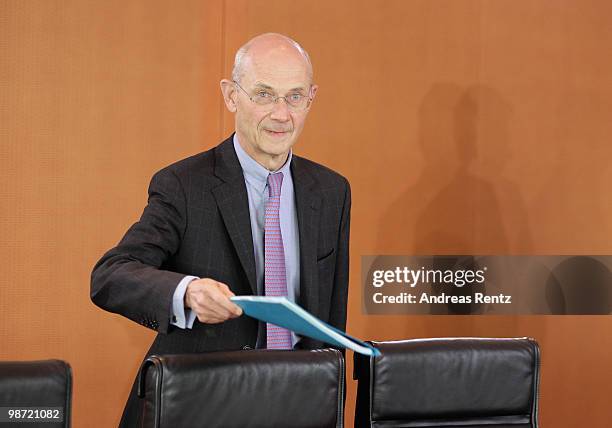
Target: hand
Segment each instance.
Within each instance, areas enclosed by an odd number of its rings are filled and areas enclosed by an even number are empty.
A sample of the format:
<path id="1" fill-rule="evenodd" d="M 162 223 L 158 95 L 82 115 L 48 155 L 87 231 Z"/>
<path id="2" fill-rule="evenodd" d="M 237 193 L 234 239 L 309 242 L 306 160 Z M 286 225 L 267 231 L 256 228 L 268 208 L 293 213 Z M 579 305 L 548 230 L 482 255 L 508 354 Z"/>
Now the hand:
<path id="1" fill-rule="evenodd" d="M 203 323 L 216 324 L 242 315 L 242 309 L 231 301 L 230 297 L 234 296 L 227 285 L 209 278 L 205 278 L 191 281 L 187 287 L 184 299 L 186 307 L 191 308 L 196 314 L 199 321 Z"/>

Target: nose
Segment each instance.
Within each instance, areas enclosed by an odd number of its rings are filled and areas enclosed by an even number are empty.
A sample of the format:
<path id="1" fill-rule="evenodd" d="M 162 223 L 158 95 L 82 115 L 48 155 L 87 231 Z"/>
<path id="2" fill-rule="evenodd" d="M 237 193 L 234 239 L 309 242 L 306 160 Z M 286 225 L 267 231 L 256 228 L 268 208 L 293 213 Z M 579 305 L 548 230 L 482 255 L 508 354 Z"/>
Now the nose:
<path id="1" fill-rule="evenodd" d="M 271 119 L 283 122 L 289 121 L 289 111 L 286 100 L 283 98 L 278 98 L 274 104 L 273 102 L 273 107 L 270 116 Z"/>

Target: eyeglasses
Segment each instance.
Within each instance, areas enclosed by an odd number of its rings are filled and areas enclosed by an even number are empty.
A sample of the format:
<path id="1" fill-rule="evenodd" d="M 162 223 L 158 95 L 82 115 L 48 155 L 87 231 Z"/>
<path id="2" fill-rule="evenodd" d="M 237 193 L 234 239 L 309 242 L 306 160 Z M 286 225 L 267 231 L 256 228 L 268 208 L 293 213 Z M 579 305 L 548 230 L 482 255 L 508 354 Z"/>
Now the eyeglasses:
<path id="1" fill-rule="evenodd" d="M 276 96 L 268 90 L 262 89 L 258 89 L 254 95 L 250 95 L 237 81 L 233 81 L 247 96 L 255 104 L 262 106 L 269 106 L 276 103 L 280 99 L 284 99 L 289 109 L 296 111 L 304 110 L 310 106 L 312 99 L 311 97 L 302 94 L 298 92 L 293 92 L 282 97 Z"/>

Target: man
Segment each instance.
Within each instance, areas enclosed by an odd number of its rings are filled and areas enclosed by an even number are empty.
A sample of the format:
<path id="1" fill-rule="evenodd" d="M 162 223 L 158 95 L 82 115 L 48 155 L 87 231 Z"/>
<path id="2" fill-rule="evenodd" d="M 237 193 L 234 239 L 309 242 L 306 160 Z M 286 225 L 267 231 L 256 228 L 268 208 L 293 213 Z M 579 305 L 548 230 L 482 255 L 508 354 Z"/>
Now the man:
<path id="1" fill-rule="evenodd" d="M 317 317 L 344 331 L 346 322 L 349 249 L 350 188 L 346 179 L 325 167 L 294 155 L 291 150 L 302 130 L 317 89 L 312 82 L 312 67 L 308 55 L 295 41 L 278 34 L 263 34 L 249 41 L 237 52 L 231 80 L 221 80 L 221 88 L 227 108 L 235 114 L 235 134 L 213 149 L 178 162 L 157 172 L 150 183 L 148 203 L 139 221 L 130 228 L 117 246 L 106 253 L 93 269 L 90 298 L 101 308 L 120 314 L 159 333 L 147 354 L 189 353 L 257 348 L 295 349 L 314 349 L 326 346 L 318 341 L 296 336 L 281 328 L 264 324 L 244 315 L 229 297 L 236 295 L 269 295 L 286 296 Z M 140 408 L 133 388 L 122 418 L 121 426 L 137 426 Z"/>

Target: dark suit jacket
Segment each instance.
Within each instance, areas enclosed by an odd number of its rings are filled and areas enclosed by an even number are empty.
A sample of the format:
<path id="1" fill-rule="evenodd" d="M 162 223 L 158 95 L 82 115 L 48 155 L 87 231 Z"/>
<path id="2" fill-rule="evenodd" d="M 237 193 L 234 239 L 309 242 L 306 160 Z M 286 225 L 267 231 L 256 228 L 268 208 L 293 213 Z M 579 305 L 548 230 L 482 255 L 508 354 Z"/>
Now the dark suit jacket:
<path id="1" fill-rule="evenodd" d="M 192 329 L 181 329 L 170 324 L 173 294 L 178 283 L 186 274 L 215 279 L 228 285 L 236 295 L 257 294 L 254 254 L 246 187 L 241 168 L 230 137 L 219 146 L 166 167 L 154 175 L 150 185 L 148 203 L 139 221 L 130 228 L 117 246 L 106 253 L 94 267 L 91 283 L 91 299 L 101 308 L 124 316 L 159 333 L 147 354 L 194 353 L 221 350 L 239 350 L 246 347 L 255 348 L 258 332 L 258 321 L 245 316 L 214 325 L 195 322 Z M 344 331 L 346 322 L 349 252 L 350 188 L 346 179 L 325 167 L 294 155 L 291 164 L 299 229 L 300 263 L 300 295 L 298 304 L 320 319 Z M 134 426 L 138 405 L 133 387 L 122 421 L 123 426 Z M 305 338 L 300 341 L 301 347 L 308 349 L 323 347 L 323 343 Z"/>

